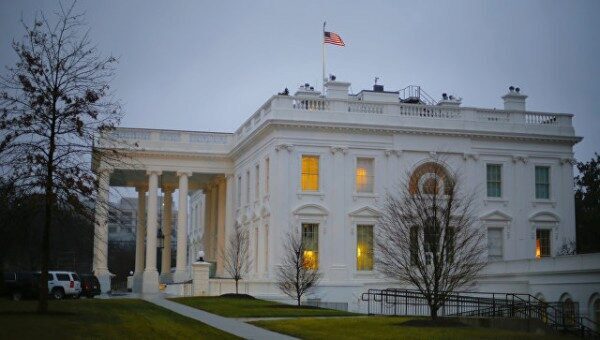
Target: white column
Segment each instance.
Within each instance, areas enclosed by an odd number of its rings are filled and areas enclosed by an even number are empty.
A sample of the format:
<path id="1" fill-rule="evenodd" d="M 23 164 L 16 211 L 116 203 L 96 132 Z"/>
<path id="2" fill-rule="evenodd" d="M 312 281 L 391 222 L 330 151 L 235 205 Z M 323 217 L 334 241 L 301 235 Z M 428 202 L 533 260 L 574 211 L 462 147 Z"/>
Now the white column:
<path id="1" fill-rule="evenodd" d="M 110 283 L 111 279 L 107 264 L 108 262 L 108 212 L 110 180 L 110 169 L 100 169 L 97 175 L 99 182 L 98 191 L 95 209 L 95 224 L 94 247 L 94 260 L 93 271 L 95 276 L 97 276 L 100 283 L 102 293 L 110 292 Z"/>
<path id="2" fill-rule="evenodd" d="M 154 170 L 148 171 L 149 177 L 148 207 L 146 243 L 146 266 L 143 275 L 143 282 L 142 293 L 157 293 L 159 289 L 158 274 L 156 266 L 157 254 L 157 237 L 158 199 L 157 195 L 158 185 L 158 176 L 162 173 L 159 171 Z"/>
<path id="3" fill-rule="evenodd" d="M 146 194 L 147 188 L 145 185 L 136 187 L 138 194 L 137 220 L 136 233 L 135 263 L 135 270 L 133 280 L 133 285 L 132 289 L 134 293 L 140 293 L 142 285 L 142 275 L 144 270 L 145 256 L 145 247 L 146 223 L 145 219 L 146 209 Z"/>
<path id="4" fill-rule="evenodd" d="M 178 172 L 179 180 L 179 205 L 178 209 L 177 242 L 176 270 L 174 276 L 174 282 L 182 282 L 187 280 L 188 276 L 186 269 L 187 265 L 186 261 L 187 257 L 187 242 L 186 238 L 187 234 L 187 222 L 188 218 L 187 214 L 188 204 L 188 178 L 192 174 L 189 172 Z"/>
<path id="5" fill-rule="evenodd" d="M 210 215 L 212 210 L 211 209 L 212 202 L 211 201 L 210 187 L 208 184 L 203 187 L 204 199 L 205 204 L 204 206 L 203 234 L 202 239 L 203 245 L 203 249 L 205 253 L 205 260 L 209 259 L 211 255 L 210 246 L 210 240 L 211 234 L 210 227 L 211 219 Z"/>
<path id="6" fill-rule="evenodd" d="M 222 253 L 224 251 L 226 240 L 225 234 L 226 212 L 226 178 L 220 178 L 217 182 L 217 188 L 216 186 L 218 204 L 217 205 L 217 221 L 216 228 L 213 230 L 216 232 L 215 239 L 215 256 L 217 263 L 216 271 L 219 276 L 224 276 L 224 271 Z"/>
<path id="7" fill-rule="evenodd" d="M 173 189 L 167 187 L 163 188 L 164 194 L 163 221 L 162 221 L 164 240 L 164 247 L 162 253 L 161 277 L 164 279 L 169 280 L 169 278 L 171 267 L 171 251 L 172 229 L 172 197 Z"/>

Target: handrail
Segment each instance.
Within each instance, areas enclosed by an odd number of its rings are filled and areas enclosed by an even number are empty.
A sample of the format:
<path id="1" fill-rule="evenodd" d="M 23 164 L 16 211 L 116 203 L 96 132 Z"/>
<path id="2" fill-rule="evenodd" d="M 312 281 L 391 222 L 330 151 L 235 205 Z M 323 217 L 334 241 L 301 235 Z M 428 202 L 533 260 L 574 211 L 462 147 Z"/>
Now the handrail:
<path id="1" fill-rule="evenodd" d="M 549 303 L 541 300 L 529 294 L 480 292 L 443 292 L 449 295 L 440 309 L 441 315 L 446 316 L 512 317 L 530 319 L 538 319 L 551 328 L 584 337 L 589 336 L 600 336 L 598 324 L 586 317 L 577 315 L 577 308 L 565 310 L 565 303 Z M 361 300 L 367 302 L 367 314 L 402 315 L 427 315 L 429 307 L 424 296 L 420 291 L 407 289 L 390 288 L 386 289 L 370 289 L 361 295 Z M 477 294 L 481 296 L 474 296 L 469 294 Z"/>

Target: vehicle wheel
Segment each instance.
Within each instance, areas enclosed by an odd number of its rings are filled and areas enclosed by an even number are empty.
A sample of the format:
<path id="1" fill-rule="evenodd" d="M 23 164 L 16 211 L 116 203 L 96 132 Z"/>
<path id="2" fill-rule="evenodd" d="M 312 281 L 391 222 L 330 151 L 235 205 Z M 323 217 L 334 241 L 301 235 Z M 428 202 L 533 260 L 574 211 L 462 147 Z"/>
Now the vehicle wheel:
<path id="1" fill-rule="evenodd" d="M 62 289 L 58 288 L 52 291 L 52 295 L 54 299 L 59 300 L 60 300 L 64 299 L 65 295 L 64 291 Z"/>
<path id="2" fill-rule="evenodd" d="M 22 298 L 22 293 L 20 292 L 13 292 L 12 295 L 12 300 L 15 301 L 20 301 Z"/>

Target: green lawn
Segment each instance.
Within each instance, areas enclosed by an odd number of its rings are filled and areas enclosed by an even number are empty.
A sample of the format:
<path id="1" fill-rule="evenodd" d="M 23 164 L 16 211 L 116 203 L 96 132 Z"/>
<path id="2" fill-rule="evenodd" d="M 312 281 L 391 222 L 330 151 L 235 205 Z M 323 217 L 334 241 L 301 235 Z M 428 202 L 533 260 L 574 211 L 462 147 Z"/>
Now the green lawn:
<path id="1" fill-rule="evenodd" d="M 256 299 L 249 299 L 229 297 L 185 297 L 181 298 L 173 298 L 172 301 L 184 304 L 192 307 L 223 316 L 240 318 L 247 317 L 286 317 L 327 316 L 348 316 L 356 314 L 335 310 L 310 307 L 303 306 L 299 308 L 297 306 Z"/>
<path id="2" fill-rule="evenodd" d="M 251 322 L 257 326 L 304 339 L 445 339 L 509 339 L 513 340 L 520 339 L 565 339 L 550 336 L 485 328 L 467 327 L 419 327 L 403 325 L 403 323 L 411 319 L 407 317 L 380 317 L 373 316 L 358 318 L 329 318 L 325 319 L 309 318 Z"/>
<path id="3" fill-rule="evenodd" d="M 0 298 L 0 339 L 42 339 L 75 338 L 102 338 L 111 339 L 134 338 L 139 339 L 158 338 L 165 339 L 169 338 L 198 339 L 235 339 L 236 337 L 192 319 L 188 318 L 141 300 L 127 299 L 115 299 L 109 300 L 91 299 L 55 301 L 49 301 L 50 315 L 39 315 L 35 313 L 37 301 L 22 301 L 16 302 Z"/>

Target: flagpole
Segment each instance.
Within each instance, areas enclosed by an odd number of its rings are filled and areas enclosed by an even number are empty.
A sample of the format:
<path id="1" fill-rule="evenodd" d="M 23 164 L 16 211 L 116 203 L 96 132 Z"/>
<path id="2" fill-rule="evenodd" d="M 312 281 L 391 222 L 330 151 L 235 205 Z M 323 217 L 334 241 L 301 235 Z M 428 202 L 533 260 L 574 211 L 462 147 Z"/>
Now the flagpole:
<path id="1" fill-rule="evenodd" d="M 321 36 L 322 44 L 322 93 L 324 96 L 324 84 L 326 80 L 325 73 L 326 75 L 325 68 L 325 43 L 324 39 L 325 35 L 325 29 L 326 23 L 324 20 L 323 25 L 323 31 Z"/>

